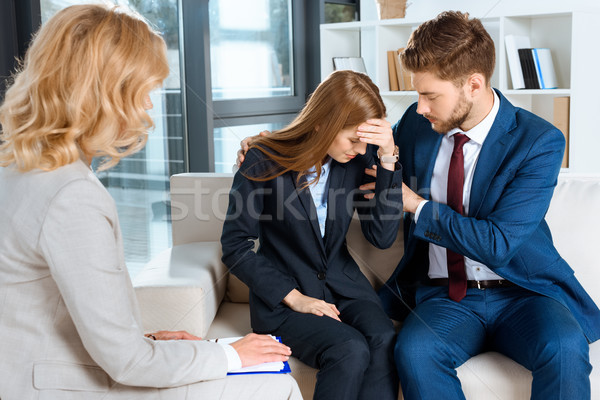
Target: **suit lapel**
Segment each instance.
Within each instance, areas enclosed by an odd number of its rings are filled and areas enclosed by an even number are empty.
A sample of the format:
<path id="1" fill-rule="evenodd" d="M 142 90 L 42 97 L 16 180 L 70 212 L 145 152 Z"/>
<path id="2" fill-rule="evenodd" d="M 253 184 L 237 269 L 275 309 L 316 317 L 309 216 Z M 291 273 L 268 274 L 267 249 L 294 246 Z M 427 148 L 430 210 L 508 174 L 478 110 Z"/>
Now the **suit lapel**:
<path id="1" fill-rule="evenodd" d="M 497 92 L 500 99 L 500 107 L 495 120 L 482 146 L 474 174 L 471 190 L 469 210 L 469 216 L 476 216 L 483 202 L 486 193 L 493 178 L 507 155 L 514 137 L 510 132 L 515 128 L 516 124 L 515 109 L 501 93 Z"/>
<path id="2" fill-rule="evenodd" d="M 414 129 L 419 133 L 415 136 L 414 155 L 414 163 L 413 168 L 414 176 L 408 176 L 409 182 L 406 182 L 410 188 L 426 200 L 431 200 L 431 191 L 430 186 L 436 159 L 442 139 L 442 135 L 432 130 L 430 125 L 426 125 L 421 121 L 421 125 Z M 416 238 L 413 234 L 416 225 L 413 220 L 409 226 L 409 234 L 404 237 L 409 239 L 405 245 L 407 249 L 412 249 L 416 244 Z M 416 178 L 416 182 L 412 181 Z"/>
<path id="3" fill-rule="evenodd" d="M 343 226 L 342 221 L 344 221 L 344 213 L 346 213 L 347 188 L 344 185 L 344 180 L 347 168 L 346 165 L 340 164 L 334 160 L 331 162 L 331 168 L 330 172 L 327 199 L 327 211 L 325 245 L 327 249 L 327 244 L 344 233 L 339 230 Z M 341 189 L 343 193 L 336 192 Z"/>
<path id="4" fill-rule="evenodd" d="M 417 191 L 417 189 L 426 189 L 426 191 L 420 190 L 418 194 L 426 199 L 431 199 L 430 186 L 435 162 L 441 141 L 442 135 L 437 133 L 430 128 L 429 128 L 416 136 L 415 140 L 414 169 L 417 181 L 417 188 L 411 181 L 409 184 L 413 190 Z"/>
<path id="5" fill-rule="evenodd" d="M 318 223 L 317 213 L 315 205 L 309 190 L 304 186 L 307 181 L 305 176 L 302 176 L 300 180 L 297 179 L 299 173 L 292 173 L 291 177 L 299 199 L 304 209 L 318 243 L 322 254 L 325 254 L 325 249 Z"/>

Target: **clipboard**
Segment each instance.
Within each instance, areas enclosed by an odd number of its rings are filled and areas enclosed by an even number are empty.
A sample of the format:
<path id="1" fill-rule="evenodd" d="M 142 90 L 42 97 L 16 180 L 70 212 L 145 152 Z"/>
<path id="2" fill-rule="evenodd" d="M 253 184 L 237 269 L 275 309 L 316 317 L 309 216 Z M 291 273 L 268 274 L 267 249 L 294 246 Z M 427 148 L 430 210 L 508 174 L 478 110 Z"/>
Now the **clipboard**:
<path id="1" fill-rule="evenodd" d="M 282 362 L 271 362 L 259 364 L 253 366 L 245 367 L 232 371 L 228 372 L 227 375 L 257 374 L 274 374 L 291 373 L 291 369 L 287 360 Z M 227 338 L 210 339 L 211 341 L 228 344 L 232 343 L 242 338 L 243 337 L 231 337 Z M 281 343 L 281 337 L 271 336 L 271 337 Z"/>

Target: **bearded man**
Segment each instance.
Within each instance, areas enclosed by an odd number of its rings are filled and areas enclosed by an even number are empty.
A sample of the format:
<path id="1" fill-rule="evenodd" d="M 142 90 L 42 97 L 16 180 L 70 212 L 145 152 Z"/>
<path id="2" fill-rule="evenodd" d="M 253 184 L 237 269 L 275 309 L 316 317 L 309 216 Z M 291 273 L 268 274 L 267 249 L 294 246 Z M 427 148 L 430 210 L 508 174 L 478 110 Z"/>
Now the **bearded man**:
<path id="1" fill-rule="evenodd" d="M 386 312 L 395 319 L 404 321 L 397 338 L 395 358 L 405 399 L 465 399 L 455 368 L 483 351 L 498 351 L 533 371 L 532 399 L 590 399 L 589 343 L 598 339 L 600 332 L 600 311 L 575 277 L 572 270 L 555 249 L 545 217 L 559 175 L 565 144 L 563 134 L 549 123 L 527 111 L 513 106 L 499 91 L 491 88 L 490 83 L 495 63 L 494 43 L 480 21 L 460 12 L 445 12 L 414 31 L 401 57 L 404 67 L 411 72 L 418 99 L 393 128 L 403 170 L 404 230 L 405 253 L 397 268 L 380 293 Z M 370 125 L 359 127 L 364 137 L 383 128 Z M 361 189 L 373 189 L 369 183 Z"/>

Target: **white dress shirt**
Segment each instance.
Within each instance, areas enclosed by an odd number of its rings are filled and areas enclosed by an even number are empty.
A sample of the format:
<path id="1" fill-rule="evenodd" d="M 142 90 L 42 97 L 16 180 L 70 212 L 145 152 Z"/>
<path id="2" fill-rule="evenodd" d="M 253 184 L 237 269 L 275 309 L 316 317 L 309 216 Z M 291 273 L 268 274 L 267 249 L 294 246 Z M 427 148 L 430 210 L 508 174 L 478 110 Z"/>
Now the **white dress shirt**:
<path id="1" fill-rule="evenodd" d="M 242 361 L 237 352 L 231 345 L 217 342 L 224 350 L 226 354 L 228 363 L 228 367 L 227 371 L 230 372 L 242 368 Z"/>
<path id="2" fill-rule="evenodd" d="M 326 163 L 322 165 L 321 174 L 319 180 L 310 185 L 310 193 L 316 208 L 320 231 L 323 238 L 325 235 L 325 231 L 327 212 L 327 204 L 329 181 L 329 175 L 331 164 L 331 158 Z M 306 178 L 309 181 L 317 176 L 314 167 L 307 173 Z"/>
<path id="3" fill-rule="evenodd" d="M 435 163 L 431 183 L 431 199 L 442 204 L 447 204 L 447 180 L 451 155 L 453 151 L 454 141 L 452 137 L 455 133 L 463 133 L 471 139 L 463 146 L 464 162 L 464 175 L 463 200 L 464 214 L 467 215 L 469 211 L 471 187 L 476 166 L 482 146 L 493 124 L 499 109 L 499 99 L 494 90 L 494 102 L 491 111 L 480 123 L 468 131 L 464 132 L 456 128 L 445 134 L 442 140 Z M 430 243 L 429 248 L 429 259 L 430 263 L 428 276 L 432 279 L 437 278 L 448 278 L 446 248 Z M 466 257 L 465 258 L 466 275 L 468 280 L 496 280 L 503 279 L 483 264 Z M 418 221 L 419 214 L 426 201 L 422 201 L 419 205 L 415 214 L 415 221 Z"/>

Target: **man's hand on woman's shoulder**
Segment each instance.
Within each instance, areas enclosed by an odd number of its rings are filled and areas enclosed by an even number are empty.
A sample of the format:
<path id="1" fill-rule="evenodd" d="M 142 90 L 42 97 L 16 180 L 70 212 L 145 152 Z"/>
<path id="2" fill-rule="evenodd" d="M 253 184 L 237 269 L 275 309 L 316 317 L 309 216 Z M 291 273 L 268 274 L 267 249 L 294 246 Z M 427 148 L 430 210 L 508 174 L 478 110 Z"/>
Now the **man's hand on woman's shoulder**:
<path id="1" fill-rule="evenodd" d="M 259 135 L 251 136 L 244 138 L 240 143 L 240 148 L 237 152 L 236 164 L 235 166 L 238 170 L 245 158 L 245 156 L 250 146 L 254 140 L 260 136 L 267 136 L 271 132 L 267 130 L 259 132 Z"/>

